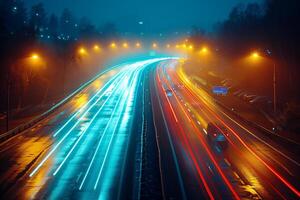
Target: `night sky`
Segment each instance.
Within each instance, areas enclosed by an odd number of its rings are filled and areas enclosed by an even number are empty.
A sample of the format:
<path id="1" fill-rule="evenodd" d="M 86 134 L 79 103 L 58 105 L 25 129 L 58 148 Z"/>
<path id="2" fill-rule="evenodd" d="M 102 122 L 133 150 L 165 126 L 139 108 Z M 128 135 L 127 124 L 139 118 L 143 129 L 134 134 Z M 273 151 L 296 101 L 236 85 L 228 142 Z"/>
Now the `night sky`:
<path id="1" fill-rule="evenodd" d="M 186 33 L 194 25 L 200 27 L 209 31 L 213 29 L 214 24 L 226 18 L 233 7 L 239 3 L 260 2 L 263 0 L 42 0 L 28 0 L 24 1 L 30 6 L 39 2 L 43 2 L 48 12 L 58 14 L 65 8 L 69 8 L 78 18 L 84 16 L 89 18 L 97 27 L 107 22 L 115 23 L 120 32 L 129 32 L 138 33 L 142 32 L 146 34 L 175 34 L 175 32 Z"/>

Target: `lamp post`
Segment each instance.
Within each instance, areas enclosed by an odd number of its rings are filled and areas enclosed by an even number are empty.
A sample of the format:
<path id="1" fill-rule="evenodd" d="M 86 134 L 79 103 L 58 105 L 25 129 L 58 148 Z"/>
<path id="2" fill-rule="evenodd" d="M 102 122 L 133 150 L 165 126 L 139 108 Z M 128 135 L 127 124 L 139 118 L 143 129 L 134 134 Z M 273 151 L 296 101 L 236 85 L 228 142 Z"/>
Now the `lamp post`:
<path id="1" fill-rule="evenodd" d="M 277 85 L 276 80 L 276 65 L 274 61 L 273 66 L 273 106 L 274 114 L 278 113 L 277 112 L 277 103 L 276 88 L 276 83 Z"/>
<path id="2" fill-rule="evenodd" d="M 10 110 L 10 76 L 11 72 L 10 71 L 10 67 L 7 68 L 6 77 L 6 98 L 7 96 L 6 101 L 6 131 L 9 131 L 9 126 Z"/>
<path id="3" fill-rule="evenodd" d="M 10 98 L 11 80 L 11 68 L 15 65 L 13 63 L 16 61 L 12 61 L 8 63 L 10 64 L 11 63 L 11 66 L 7 68 L 6 75 L 6 131 L 9 131 L 9 127 L 10 113 Z M 29 59 L 30 63 L 31 61 L 33 65 L 41 59 L 39 55 L 35 53 L 34 53 L 24 59 Z"/>
<path id="4" fill-rule="evenodd" d="M 276 65 L 274 61 L 271 62 L 273 62 L 272 66 L 273 64 L 273 78 L 272 82 L 273 88 L 273 111 L 275 115 L 277 112 L 277 90 L 276 86 L 277 88 L 276 69 Z M 259 59 L 261 57 L 259 53 L 257 52 L 253 52 L 251 55 L 251 57 L 255 60 Z M 267 54 L 270 56 L 271 55 L 271 51 L 267 50 Z"/>

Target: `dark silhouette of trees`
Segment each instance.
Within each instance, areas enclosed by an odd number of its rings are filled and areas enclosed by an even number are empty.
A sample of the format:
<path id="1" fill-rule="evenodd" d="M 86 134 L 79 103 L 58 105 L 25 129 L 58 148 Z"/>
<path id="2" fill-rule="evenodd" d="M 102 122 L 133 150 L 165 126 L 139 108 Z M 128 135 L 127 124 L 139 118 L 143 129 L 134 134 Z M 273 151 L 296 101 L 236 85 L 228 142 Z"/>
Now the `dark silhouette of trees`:
<path id="1" fill-rule="evenodd" d="M 283 122 L 284 127 L 299 131 L 300 91 L 299 89 L 300 81 L 299 77 L 300 73 L 300 36 L 299 38 L 300 28 L 299 24 L 300 16 L 300 0 L 294 0 L 285 1 L 279 0 L 265 0 L 262 4 L 252 3 L 245 6 L 239 5 L 232 10 L 227 20 L 219 24 L 218 34 L 217 38 L 222 50 L 223 55 L 234 60 L 242 58 L 249 54 L 253 50 L 259 50 L 261 54 L 271 62 L 276 63 L 277 95 L 278 105 L 282 111 L 281 117 Z M 272 67 L 269 66 L 269 73 L 266 73 L 258 78 L 248 74 L 243 79 L 249 79 L 247 86 L 252 85 L 252 90 L 257 91 L 264 85 L 269 85 L 269 89 L 265 87 L 265 93 L 272 91 L 271 85 Z M 232 68 L 231 73 L 234 78 L 241 70 L 239 65 L 237 69 Z M 265 62 L 261 68 L 268 68 Z M 269 77 L 270 81 L 264 82 L 264 79 Z"/>
<path id="2" fill-rule="evenodd" d="M 48 62 L 52 62 L 51 67 L 47 69 L 47 74 L 36 76 L 34 82 L 31 86 L 37 87 L 41 90 L 47 90 L 44 83 L 58 77 L 52 74 L 58 73 L 61 74 L 66 65 L 74 60 L 74 52 L 76 40 L 89 40 L 89 38 L 97 39 L 103 37 L 91 22 L 85 18 L 79 20 L 74 16 L 70 10 L 66 9 L 58 16 L 47 12 L 43 4 L 39 3 L 27 10 L 24 4 L 25 0 L 0 0 L 0 79 L 0 113 L 5 110 L 7 90 L 7 73 L 11 72 L 10 77 L 12 84 L 10 94 L 14 97 L 11 103 L 12 110 L 20 102 L 24 88 L 22 79 L 23 71 L 25 70 L 24 61 L 33 51 L 38 51 L 45 58 L 49 58 Z M 25 95 L 31 96 L 30 103 L 39 103 L 37 88 L 30 89 L 31 93 Z M 116 30 L 115 26 L 111 25 L 106 27 L 106 34 L 116 35 Z M 53 81 L 59 84 L 59 81 Z M 42 71 L 38 73 L 43 73 Z"/>
<path id="3" fill-rule="evenodd" d="M 23 2 L 18 0 L 13 0 L 9 1 L 5 0 L 7 1 L 1 1 L 0 9 L 1 17 L 1 22 L 0 22 L 2 26 L 2 34 L 8 34 L 15 37 L 18 36 L 22 29 L 26 24 L 27 23 L 26 18 L 26 10 Z"/>
<path id="4" fill-rule="evenodd" d="M 46 32 L 47 32 L 47 19 L 46 12 L 42 3 L 40 3 L 33 6 L 32 6 L 29 19 L 29 24 L 33 29 L 37 37 L 44 37 Z"/>
<path id="5" fill-rule="evenodd" d="M 221 45 L 223 53 L 230 57 L 234 58 L 244 56 L 254 49 L 259 49 L 263 54 L 268 49 L 271 53 L 271 59 L 278 64 L 278 73 L 280 84 L 279 90 L 284 91 L 281 96 L 293 98 L 300 98 L 300 90 L 297 88 L 300 83 L 299 78 L 300 70 L 299 66 L 300 60 L 300 53 L 299 49 L 300 39 L 299 35 L 300 31 L 299 21 L 300 17 L 300 1 L 296 0 L 290 0 L 285 2 L 280 0 L 266 0 L 263 4 L 252 3 L 244 6 L 240 5 L 234 8 L 231 12 L 227 20 L 220 24 L 218 32 L 218 40 Z"/>
<path id="6" fill-rule="evenodd" d="M 61 36 L 64 40 L 68 40 L 72 38 L 75 38 L 77 34 L 78 24 L 74 18 L 70 10 L 66 8 L 67 9 L 64 9 L 60 17 L 60 38 Z"/>
<path id="7" fill-rule="evenodd" d="M 80 19 L 79 26 L 79 35 L 84 38 L 92 38 L 97 37 L 98 33 L 94 25 L 92 25 L 90 21 L 86 18 L 84 17 Z"/>
<path id="8" fill-rule="evenodd" d="M 107 23 L 103 25 L 100 29 L 101 34 L 103 38 L 108 39 L 114 39 L 118 36 L 118 32 L 115 24 L 113 23 Z"/>
<path id="9" fill-rule="evenodd" d="M 59 24 L 58 19 L 56 15 L 52 14 L 49 19 L 48 30 L 49 28 L 48 34 L 49 32 L 50 37 L 52 40 L 56 40 L 59 32 Z"/>

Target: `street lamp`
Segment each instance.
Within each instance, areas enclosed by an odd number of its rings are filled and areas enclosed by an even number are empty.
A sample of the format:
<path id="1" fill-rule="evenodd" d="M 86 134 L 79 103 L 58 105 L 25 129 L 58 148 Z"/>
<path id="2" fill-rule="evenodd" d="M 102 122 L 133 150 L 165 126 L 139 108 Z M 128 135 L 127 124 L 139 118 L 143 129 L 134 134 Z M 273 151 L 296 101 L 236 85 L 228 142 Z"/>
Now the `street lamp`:
<path id="1" fill-rule="evenodd" d="M 30 56 L 30 59 L 34 60 L 34 61 L 39 59 L 40 58 L 38 54 L 34 53 Z"/>
<path id="2" fill-rule="evenodd" d="M 259 57 L 259 53 L 255 51 L 255 52 L 252 53 L 251 56 L 253 59 L 258 59 Z"/>
<path id="3" fill-rule="evenodd" d="M 110 45 L 111 48 L 114 49 L 117 47 L 116 43 L 114 42 L 113 41 Z"/>
<path id="4" fill-rule="evenodd" d="M 203 53 L 207 53 L 208 51 L 207 47 L 202 47 L 201 52 Z"/>
<path id="5" fill-rule="evenodd" d="M 100 49 L 99 45 L 95 44 L 93 47 L 93 50 L 96 52 L 100 51 Z"/>
<path id="6" fill-rule="evenodd" d="M 140 46 L 142 45 L 138 42 L 134 45 L 138 48 L 142 47 Z"/>
<path id="7" fill-rule="evenodd" d="M 80 47 L 78 51 L 79 54 L 82 55 L 86 55 L 87 54 L 87 50 L 83 47 Z"/>
<path id="8" fill-rule="evenodd" d="M 276 88 L 277 84 L 276 75 L 276 65 L 274 61 L 273 63 L 273 82 L 272 80 L 273 84 L 273 109 L 275 115 L 277 111 L 277 95 Z M 253 60 L 257 60 L 262 57 L 261 56 L 257 51 L 255 51 L 251 53 L 251 57 Z M 270 56 L 271 55 L 271 51 L 267 50 L 267 52 Z"/>
<path id="9" fill-rule="evenodd" d="M 122 46 L 125 48 L 128 48 L 128 43 L 126 42 L 124 42 Z"/>
<path id="10" fill-rule="evenodd" d="M 157 43 L 153 43 L 152 46 L 153 48 L 157 48 L 158 44 L 157 46 Z"/>
<path id="11" fill-rule="evenodd" d="M 11 66 L 7 68 L 6 75 L 6 94 L 7 98 L 6 107 L 6 131 L 9 131 L 9 127 L 10 109 L 10 96 L 11 78 L 11 67 L 15 66 L 14 65 L 12 61 L 11 63 L 12 64 Z M 34 62 L 31 64 L 35 64 L 40 63 L 41 59 L 41 57 L 36 53 L 32 53 L 32 54 L 22 59 L 18 59 L 21 60 L 27 60 Z M 14 62 L 16 62 L 15 60 Z"/>

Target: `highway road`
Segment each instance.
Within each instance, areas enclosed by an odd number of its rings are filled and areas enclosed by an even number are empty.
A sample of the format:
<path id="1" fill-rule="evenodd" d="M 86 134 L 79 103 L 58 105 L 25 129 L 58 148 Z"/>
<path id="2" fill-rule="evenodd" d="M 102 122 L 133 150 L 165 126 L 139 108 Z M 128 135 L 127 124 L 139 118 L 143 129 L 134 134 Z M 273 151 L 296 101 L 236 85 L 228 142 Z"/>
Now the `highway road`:
<path id="1" fill-rule="evenodd" d="M 299 147 L 285 149 L 279 144 L 275 143 L 266 135 L 244 123 L 222 109 L 206 91 L 195 86 L 183 72 L 177 59 L 170 61 L 164 61 L 160 63 L 154 76 L 154 80 L 156 91 L 161 109 L 171 136 L 170 141 L 174 147 L 176 156 L 183 182 L 183 186 L 188 199 L 203 196 L 212 199 L 238 199 L 242 198 L 251 199 L 299 199 L 299 179 L 300 175 L 299 166 Z M 226 127 L 229 133 L 226 137 L 228 144 L 228 148 L 222 148 L 218 145 L 208 141 L 206 128 L 209 121 L 219 126 Z"/>
<path id="2" fill-rule="evenodd" d="M 263 133 L 238 119 L 216 103 L 211 95 L 201 88 L 195 86 L 184 73 L 177 58 L 151 58 L 144 60 L 122 64 L 104 73 L 53 113 L 33 127 L 0 144 L 0 199 L 166 199 L 299 199 L 300 178 L 299 147 L 286 148 L 275 142 Z M 228 143 L 227 149 L 208 141 L 206 127 L 209 122 L 225 127 L 230 135 L 225 136 Z"/>
<path id="3" fill-rule="evenodd" d="M 143 99 L 137 98 L 141 80 L 145 73 L 144 70 L 152 63 L 159 61 L 161 59 L 151 59 L 138 62 L 134 62 L 121 65 L 109 71 L 98 78 L 50 116 L 30 129 L 1 144 L 0 159 L 2 164 L 0 174 L 1 196 L 5 199 L 56 199 L 60 198 L 69 199 L 113 199 L 122 198 L 125 193 L 135 198 L 139 198 L 141 185 L 141 170 L 142 154 L 137 152 L 141 152 L 142 142 L 138 140 L 134 143 L 136 137 L 142 139 L 142 127 L 137 123 L 133 123 L 133 119 L 140 119 L 144 113 L 139 109 L 135 109 L 136 105 Z M 129 177 L 130 172 L 133 176 Z"/>

